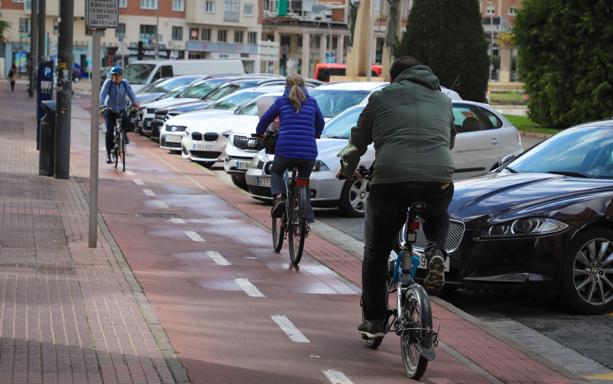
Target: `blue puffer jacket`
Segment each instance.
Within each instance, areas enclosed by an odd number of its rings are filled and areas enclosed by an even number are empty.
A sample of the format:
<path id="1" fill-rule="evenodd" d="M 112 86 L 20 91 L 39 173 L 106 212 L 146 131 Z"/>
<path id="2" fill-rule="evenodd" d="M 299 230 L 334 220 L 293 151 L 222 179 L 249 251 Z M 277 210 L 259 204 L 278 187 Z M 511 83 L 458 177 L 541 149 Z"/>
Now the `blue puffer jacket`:
<path id="1" fill-rule="evenodd" d="M 268 126 L 279 116 L 280 120 L 280 124 L 276 147 L 275 154 L 288 158 L 297 159 L 316 160 L 318 152 L 315 139 L 320 137 L 324 127 L 325 123 L 322 113 L 315 99 L 309 96 L 305 88 L 303 91 L 307 97 L 297 113 L 288 97 L 290 89 L 288 86 L 285 91 L 283 97 L 278 98 L 275 102 L 260 119 L 257 129 L 257 134 L 263 134 Z"/>

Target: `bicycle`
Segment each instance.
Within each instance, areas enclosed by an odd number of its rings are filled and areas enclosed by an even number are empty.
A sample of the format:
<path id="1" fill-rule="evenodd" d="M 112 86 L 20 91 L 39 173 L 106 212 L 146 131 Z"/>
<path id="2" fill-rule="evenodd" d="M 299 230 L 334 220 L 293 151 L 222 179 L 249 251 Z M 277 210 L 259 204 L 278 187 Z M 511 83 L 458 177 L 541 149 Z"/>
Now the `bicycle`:
<path id="1" fill-rule="evenodd" d="M 119 114 L 115 121 L 114 132 L 113 147 L 111 151 L 111 159 L 114 164 L 114 168 L 118 168 L 119 158 L 121 158 L 122 164 L 122 171 L 126 172 L 125 171 L 125 167 L 126 163 L 125 159 L 126 155 L 126 148 L 127 136 L 126 129 L 122 129 L 122 122 L 128 115 L 130 109 L 123 109 Z M 109 108 L 105 107 L 100 111 L 105 112 L 109 110 Z"/>
<path id="2" fill-rule="evenodd" d="M 408 207 L 405 225 L 402 235 L 401 253 L 395 258 L 390 257 L 388 264 L 388 284 L 387 295 L 396 292 L 396 308 L 388 308 L 384 330 L 385 334 L 392 331 L 401 337 L 401 354 L 405 374 L 410 378 L 417 380 L 423 376 L 427 368 L 428 362 L 435 358 L 435 349 L 438 344 L 438 331 L 434 331 L 432 327 L 432 315 L 430 301 L 425 289 L 413 279 L 421 258 L 413 253 L 413 245 L 417 240 L 417 233 L 421 226 L 420 213 L 428 204 L 421 202 L 413 202 Z M 377 349 L 381 344 L 384 337 L 371 338 L 362 334 L 362 338 L 368 348 Z M 358 171 L 364 178 L 369 178 L 370 172 L 361 166 Z"/>

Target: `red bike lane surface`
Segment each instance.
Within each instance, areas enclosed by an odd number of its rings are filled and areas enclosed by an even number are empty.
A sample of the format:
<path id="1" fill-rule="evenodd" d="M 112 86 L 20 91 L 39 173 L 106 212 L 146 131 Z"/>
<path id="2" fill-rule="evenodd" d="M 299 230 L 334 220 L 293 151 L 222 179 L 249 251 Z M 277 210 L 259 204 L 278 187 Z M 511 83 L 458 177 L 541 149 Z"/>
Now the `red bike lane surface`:
<path id="1" fill-rule="evenodd" d="M 193 383 L 311 383 L 332 382 L 330 370 L 354 383 L 406 383 L 399 352 L 399 338 L 390 333 L 378 351 L 369 350 L 361 343 L 356 328 L 360 318 L 359 301 L 359 261 L 333 245 L 313 234 L 307 240 L 306 250 L 326 266 L 307 255 L 301 263 L 301 272 L 289 271 L 289 257 L 285 249 L 279 256 L 272 251 L 269 230 L 269 208 L 252 202 L 247 195 L 227 185 L 212 173 L 157 148 L 153 142 L 132 135 L 133 144 L 128 146 L 127 174 L 102 164 L 100 171 L 100 211 L 146 294 Z M 503 382 L 544 383 L 571 382 L 559 374 L 484 332 L 472 324 L 440 306 L 433 305 L 434 315 L 441 323 L 441 340 L 467 359 L 461 362 L 439 348 L 436 360 L 430 364 L 422 382 L 437 383 L 492 383 L 491 377 L 474 368 L 473 362 Z M 88 167 L 85 135 L 74 139 L 73 166 L 80 168 Z"/>

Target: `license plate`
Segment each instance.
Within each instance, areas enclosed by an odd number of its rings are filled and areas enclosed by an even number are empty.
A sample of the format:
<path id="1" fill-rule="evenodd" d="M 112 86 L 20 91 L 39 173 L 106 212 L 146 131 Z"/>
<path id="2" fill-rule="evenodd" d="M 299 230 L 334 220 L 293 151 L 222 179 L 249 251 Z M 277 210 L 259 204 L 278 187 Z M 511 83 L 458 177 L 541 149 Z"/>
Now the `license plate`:
<path id="1" fill-rule="evenodd" d="M 151 122 L 153 122 L 149 119 L 148 119 L 144 121 L 144 126 L 145 128 L 149 128 L 151 126 Z"/>
<path id="2" fill-rule="evenodd" d="M 236 161 L 236 169 L 241 170 L 247 170 L 249 166 L 250 162 L 244 161 Z"/>
<path id="3" fill-rule="evenodd" d="M 256 185 L 259 187 L 271 187 L 271 179 L 267 177 L 256 177 Z"/>
<path id="4" fill-rule="evenodd" d="M 192 150 L 195 150 L 208 151 L 213 149 L 213 144 L 201 143 L 195 142 L 197 143 L 192 143 Z"/>
<path id="5" fill-rule="evenodd" d="M 166 135 L 166 142 L 173 143 L 180 143 L 182 140 L 182 136 L 178 135 Z"/>
<path id="6" fill-rule="evenodd" d="M 420 269 L 427 269 L 427 260 L 425 256 L 426 255 L 420 255 L 420 263 L 418 267 Z M 445 272 L 449 272 L 450 268 L 450 257 L 447 257 L 444 263 L 444 270 Z"/>

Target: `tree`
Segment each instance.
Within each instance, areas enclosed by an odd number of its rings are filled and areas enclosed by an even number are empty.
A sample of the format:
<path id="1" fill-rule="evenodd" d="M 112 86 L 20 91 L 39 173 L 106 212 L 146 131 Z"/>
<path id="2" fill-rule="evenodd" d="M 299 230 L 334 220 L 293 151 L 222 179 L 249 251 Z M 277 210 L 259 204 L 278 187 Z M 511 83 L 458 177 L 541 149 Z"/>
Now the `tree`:
<path id="1" fill-rule="evenodd" d="M 478 0 L 416 0 L 410 13 L 406 32 L 404 33 L 399 49 L 395 52 L 396 57 L 407 55 L 414 57 L 422 63 L 429 66 L 439 78 L 442 85 L 455 90 L 465 99 L 479 101 L 485 101 L 489 72 L 489 58 L 487 53 L 488 47 L 481 22 L 481 17 Z"/>
<path id="2" fill-rule="evenodd" d="M 610 46 L 613 41 L 613 6 L 610 0 L 595 0 L 586 2 L 581 0 L 524 0 L 522 9 L 518 14 L 514 27 L 514 39 L 519 48 L 518 59 L 518 69 L 529 97 L 529 116 L 540 125 L 562 128 L 587 121 L 613 117 L 613 51 Z"/>
<path id="3" fill-rule="evenodd" d="M 1 20 L 0 18 L 0 42 L 4 42 L 6 41 L 6 37 L 5 34 L 10 27 L 10 23 L 4 20 Z"/>

